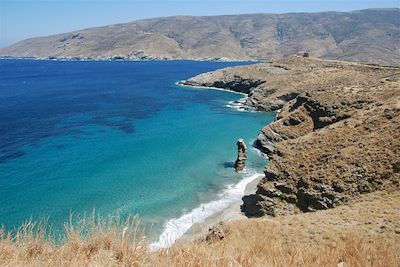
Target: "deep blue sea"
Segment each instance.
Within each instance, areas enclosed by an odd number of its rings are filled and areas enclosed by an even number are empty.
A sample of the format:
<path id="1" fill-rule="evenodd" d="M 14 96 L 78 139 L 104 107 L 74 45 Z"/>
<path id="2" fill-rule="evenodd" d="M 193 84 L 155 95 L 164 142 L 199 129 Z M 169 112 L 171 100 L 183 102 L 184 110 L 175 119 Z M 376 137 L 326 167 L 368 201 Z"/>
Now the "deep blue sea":
<path id="1" fill-rule="evenodd" d="M 249 148 L 262 127 L 274 119 L 274 114 L 239 111 L 226 106 L 230 102 L 244 97 L 230 92 L 179 86 L 176 82 L 201 73 L 224 67 L 250 63 L 230 62 L 159 61 L 139 62 L 0 60 L 0 223 L 7 229 L 13 229 L 30 218 L 36 220 L 48 217 L 54 228 L 61 228 L 64 222 L 68 221 L 71 212 L 77 216 L 95 211 L 105 216 L 117 214 L 123 216 L 138 214 L 146 227 L 154 238 L 161 234 L 170 239 L 178 238 L 192 222 L 200 221 L 225 207 L 231 201 L 240 197 L 246 183 L 263 170 L 266 160 L 250 149 L 247 170 L 241 174 L 236 174 L 230 164 L 236 159 L 236 139 L 244 138 Z"/>

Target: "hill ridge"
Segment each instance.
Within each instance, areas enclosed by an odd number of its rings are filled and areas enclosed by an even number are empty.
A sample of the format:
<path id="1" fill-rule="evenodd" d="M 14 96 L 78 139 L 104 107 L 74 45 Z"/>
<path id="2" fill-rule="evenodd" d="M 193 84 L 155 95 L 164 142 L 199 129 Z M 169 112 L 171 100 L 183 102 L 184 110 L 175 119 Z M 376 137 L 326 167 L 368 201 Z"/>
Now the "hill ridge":
<path id="1" fill-rule="evenodd" d="M 338 12 L 330 11 L 315 13 L 253 14 L 206 16 L 177 16 L 147 19 L 79 30 L 42 37 L 29 38 L 0 50 L 0 56 L 52 58 L 124 59 L 131 60 L 156 59 L 213 59 L 236 60 L 272 60 L 306 50 L 313 56 L 325 58 L 394 65 L 400 65 L 400 8 L 392 9 L 370 9 L 347 12 Z"/>

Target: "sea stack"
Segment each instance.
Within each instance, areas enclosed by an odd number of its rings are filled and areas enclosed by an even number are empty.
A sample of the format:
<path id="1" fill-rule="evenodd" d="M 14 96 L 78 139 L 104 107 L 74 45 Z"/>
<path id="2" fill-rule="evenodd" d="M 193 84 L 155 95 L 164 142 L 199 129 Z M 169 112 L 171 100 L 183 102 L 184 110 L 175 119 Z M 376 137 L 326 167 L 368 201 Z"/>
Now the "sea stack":
<path id="1" fill-rule="evenodd" d="M 243 139 L 241 138 L 237 140 L 238 154 L 237 159 L 235 162 L 234 167 L 237 172 L 239 172 L 243 170 L 245 166 L 245 162 L 247 158 L 247 149 Z"/>

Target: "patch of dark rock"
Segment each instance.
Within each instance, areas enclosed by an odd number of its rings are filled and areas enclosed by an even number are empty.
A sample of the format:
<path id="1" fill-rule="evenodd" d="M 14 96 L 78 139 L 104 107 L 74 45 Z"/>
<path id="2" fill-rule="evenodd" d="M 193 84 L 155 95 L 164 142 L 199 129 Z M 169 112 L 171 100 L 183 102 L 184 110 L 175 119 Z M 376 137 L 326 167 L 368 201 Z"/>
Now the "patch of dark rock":
<path id="1" fill-rule="evenodd" d="M 208 233 L 205 238 L 205 241 L 211 243 L 216 242 L 222 240 L 228 235 L 230 231 L 229 227 L 222 222 L 217 223 L 219 224 L 213 226 L 209 228 Z"/>
<path id="2" fill-rule="evenodd" d="M 293 193 L 294 189 L 292 186 L 282 182 L 275 182 L 274 185 L 274 187 L 283 193 L 289 194 L 287 193 Z"/>
<path id="3" fill-rule="evenodd" d="M 123 56 L 114 56 L 110 59 L 113 60 L 124 60 L 127 58 Z"/>
<path id="4" fill-rule="evenodd" d="M 302 178 L 298 181 L 297 186 L 297 188 L 309 188 L 309 182 Z"/>
<path id="5" fill-rule="evenodd" d="M 266 215 L 276 216 L 275 215 L 275 201 L 271 198 L 261 195 L 255 194 L 251 194 L 253 195 L 247 195 L 242 198 L 243 204 L 241 207 L 241 211 L 248 217 L 260 217 Z"/>
<path id="6" fill-rule="evenodd" d="M 260 139 L 260 135 L 255 141 L 253 145 L 255 145 L 253 146 L 262 152 L 262 153 L 266 155 L 271 159 L 273 154 L 274 154 L 275 150 L 275 146 L 274 145 L 271 141 L 265 140 L 264 141 Z"/>
<path id="7" fill-rule="evenodd" d="M 296 98 L 299 94 L 298 92 L 290 92 L 286 93 L 278 97 L 278 99 L 288 102 Z"/>
<path id="8" fill-rule="evenodd" d="M 85 37 L 83 36 L 79 33 L 76 34 L 73 34 L 71 37 L 71 39 L 82 39 Z"/>
<path id="9" fill-rule="evenodd" d="M 279 175 L 276 174 L 271 171 L 268 170 L 268 169 L 264 172 L 265 174 L 265 178 L 269 181 L 273 181 L 278 180 L 279 176 Z"/>
<path id="10" fill-rule="evenodd" d="M 336 181 L 334 182 L 333 183 L 333 189 L 335 192 L 339 192 L 340 193 L 344 192 L 344 187 L 343 183 L 339 182 L 340 181 Z"/>
<path id="11" fill-rule="evenodd" d="M 392 166 L 393 166 L 393 170 L 395 173 L 399 173 L 400 171 L 400 161 L 396 161 Z"/>
<path id="12" fill-rule="evenodd" d="M 306 108 L 310 115 L 313 121 L 314 125 L 314 130 L 322 128 L 326 126 L 350 117 L 348 114 L 344 114 L 338 115 L 331 107 L 323 106 L 317 101 L 311 98 L 302 96 L 298 96 L 296 103 L 292 107 L 293 110 L 297 108 L 302 105 Z"/>
<path id="13" fill-rule="evenodd" d="M 258 188 L 256 194 L 259 194 L 264 195 L 271 198 L 278 197 L 280 197 L 282 194 L 282 192 L 275 188 L 266 187 L 262 186 L 261 186 L 259 187 Z"/>
<path id="14" fill-rule="evenodd" d="M 298 200 L 296 195 L 294 194 L 282 194 L 281 197 L 282 199 L 291 204 L 296 204 Z"/>
<path id="15" fill-rule="evenodd" d="M 293 112 L 294 111 L 304 104 L 306 102 L 307 98 L 303 96 L 300 96 L 300 95 L 296 97 L 296 100 L 294 104 L 290 107 L 289 112 Z"/>
<path id="16" fill-rule="evenodd" d="M 286 66 L 282 65 L 274 64 L 273 67 L 278 68 L 280 68 L 285 70 L 289 70 L 291 69 Z"/>
<path id="17" fill-rule="evenodd" d="M 314 189 L 315 189 L 321 192 L 324 192 L 329 190 L 329 187 L 326 185 L 322 183 L 317 183 L 314 185 Z"/>
<path id="18" fill-rule="evenodd" d="M 238 92 L 249 94 L 253 88 L 254 88 L 266 82 L 261 80 L 243 79 L 239 77 L 236 77 L 235 80 L 231 81 L 217 81 L 212 84 L 212 87 L 220 88 L 225 89 L 229 89 L 233 91 Z"/>
<path id="19" fill-rule="evenodd" d="M 291 117 L 289 118 L 285 120 L 284 120 L 283 124 L 286 126 L 295 126 L 300 124 L 305 120 L 302 118 L 295 117 Z"/>
<path id="20" fill-rule="evenodd" d="M 385 109 L 384 113 L 386 118 L 390 120 L 396 117 L 396 113 L 400 111 L 400 110 L 397 110 Z"/>
<path id="21" fill-rule="evenodd" d="M 318 210 L 322 210 L 332 208 L 336 207 L 335 206 L 334 202 L 335 201 L 331 200 L 336 198 L 332 195 L 327 194 L 325 195 L 319 195 L 318 193 L 312 192 L 302 188 L 300 188 L 297 193 L 297 206 L 304 212 L 308 212 Z"/>

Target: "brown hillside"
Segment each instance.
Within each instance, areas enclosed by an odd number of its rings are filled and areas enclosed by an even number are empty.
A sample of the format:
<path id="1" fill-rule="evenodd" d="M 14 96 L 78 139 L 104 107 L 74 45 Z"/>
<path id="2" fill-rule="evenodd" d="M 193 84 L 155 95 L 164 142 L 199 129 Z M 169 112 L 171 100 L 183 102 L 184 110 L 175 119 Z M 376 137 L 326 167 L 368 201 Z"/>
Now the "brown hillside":
<path id="1" fill-rule="evenodd" d="M 291 13 L 287 14 L 262 14 L 198 17 L 182 16 L 150 19 L 102 27 L 78 30 L 73 32 L 28 39 L 0 50 L 1 56 L 19 56 L 76 58 L 110 59 L 191 59 L 270 60 L 279 58 L 305 50 L 318 57 L 394 65 L 398 65 L 400 61 L 400 10 L 395 9 L 372 9 L 350 12 Z"/>
<path id="2" fill-rule="evenodd" d="M 197 76 L 184 83 L 188 85 L 194 85 L 218 87 L 248 93 L 249 97 L 244 103 L 259 110 L 271 111 L 281 109 L 275 122 L 263 128 L 258 137 L 256 144 L 270 159 L 264 178 L 259 184 L 256 194 L 245 198 L 244 210 L 250 216 L 289 214 L 300 212 L 332 208 L 365 193 L 399 187 L 400 175 L 400 68 L 375 66 L 339 61 L 331 61 L 294 56 L 271 63 L 225 69 Z"/>

